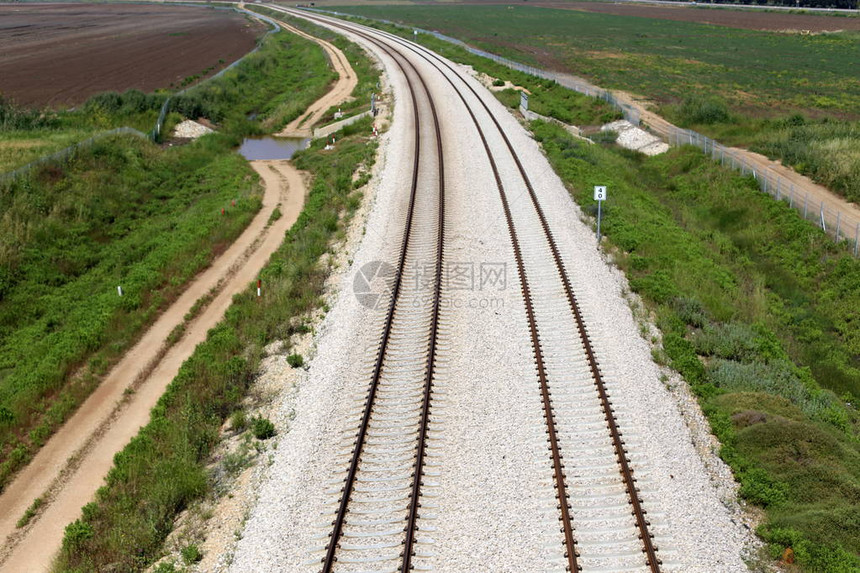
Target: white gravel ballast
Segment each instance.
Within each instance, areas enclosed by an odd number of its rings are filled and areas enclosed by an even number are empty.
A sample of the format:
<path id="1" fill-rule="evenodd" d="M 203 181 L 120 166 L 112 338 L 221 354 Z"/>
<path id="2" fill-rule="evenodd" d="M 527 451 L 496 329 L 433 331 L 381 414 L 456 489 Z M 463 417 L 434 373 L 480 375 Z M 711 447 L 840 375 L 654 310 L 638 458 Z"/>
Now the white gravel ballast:
<path id="1" fill-rule="evenodd" d="M 445 266 L 451 280 L 446 283 L 428 454 L 432 471 L 425 475 L 415 569 L 445 572 L 531 572 L 566 570 L 540 397 L 522 294 L 494 176 L 469 113 L 443 76 L 419 56 L 408 57 L 421 70 L 441 112 L 447 192 Z M 747 571 L 743 558 L 756 544 L 737 507 L 728 473 L 713 453 L 693 446 L 706 438 L 692 433 L 683 420 L 701 415 L 692 401 L 680 402 L 661 382 L 659 369 L 623 295 L 627 288 L 624 276 L 602 258 L 593 232 L 529 134 L 479 82 L 454 65 L 495 114 L 519 155 L 536 191 L 580 303 L 618 421 L 628 439 L 629 456 L 642 482 L 641 495 L 664 559 L 664 571 L 713 573 Z M 412 122 L 406 83 L 387 55 L 379 55 L 396 98 L 391 129 L 381 139 L 379 176 L 364 238 L 316 339 L 316 353 L 305 379 L 291 392 L 281 419 L 292 421 L 282 430 L 257 502 L 239 541 L 230 570 L 234 572 L 280 571 L 309 573 L 320 570 L 320 550 L 326 546 L 331 528 L 332 501 L 379 340 L 383 309 L 371 309 L 356 296 L 356 274 L 375 261 L 396 262 L 411 177 Z M 526 255 L 529 283 L 539 286 L 553 277 L 538 257 L 540 237 L 515 165 L 490 119 L 473 107 L 497 161 Z M 612 529 L 613 515 L 594 507 L 577 529 L 593 555 L 587 570 L 613 571 L 619 560 L 600 561 L 600 527 Z M 547 348 L 567 349 L 567 330 L 554 324 L 556 289 L 536 287 L 542 301 L 537 316 Z M 559 432 L 572 445 L 580 427 L 576 387 L 558 391 Z M 550 373 L 560 380 L 568 356 L 552 355 Z M 583 490 L 573 508 L 586 506 L 593 490 Z M 425 294 L 416 280 L 410 295 L 420 304 Z M 625 570 L 645 571 L 644 561 Z M 583 440 L 579 456 L 592 449 Z M 376 53 L 380 49 L 354 37 Z"/>

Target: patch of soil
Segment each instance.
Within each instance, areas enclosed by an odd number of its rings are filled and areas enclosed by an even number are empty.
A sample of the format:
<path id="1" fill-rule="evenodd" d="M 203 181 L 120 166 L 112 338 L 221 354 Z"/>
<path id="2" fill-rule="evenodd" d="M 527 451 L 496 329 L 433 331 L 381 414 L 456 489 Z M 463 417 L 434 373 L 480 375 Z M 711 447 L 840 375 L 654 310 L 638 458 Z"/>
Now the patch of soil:
<path id="1" fill-rule="evenodd" d="M 261 23 L 249 20 L 236 12 L 198 7 L 113 4 L 12 4 L 0 6 L 0 93 L 20 105 L 34 108 L 72 106 L 82 103 L 93 94 L 105 91 L 123 91 L 134 88 L 146 92 L 181 84 L 186 77 L 211 75 L 249 52 L 266 28 Z"/>

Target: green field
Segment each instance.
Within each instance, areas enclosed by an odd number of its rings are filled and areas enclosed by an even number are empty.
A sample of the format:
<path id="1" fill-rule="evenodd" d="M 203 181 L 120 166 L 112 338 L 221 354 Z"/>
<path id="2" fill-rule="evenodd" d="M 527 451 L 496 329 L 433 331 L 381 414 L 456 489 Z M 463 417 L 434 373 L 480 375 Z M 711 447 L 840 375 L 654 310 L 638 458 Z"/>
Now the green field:
<path id="1" fill-rule="evenodd" d="M 577 74 L 604 88 L 627 91 L 648 97 L 666 118 L 683 127 L 693 128 L 728 145 L 742 145 L 782 160 L 852 201 L 860 201 L 860 84 L 860 33 L 806 35 L 763 32 L 655 19 L 517 6 L 433 6 L 339 6 L 339 11 L 395 21 L 445 33 L 480 48 L 530 65 Z M 719 113 L 703 115 L 689 112 L 701 101 L 714 102 Z"/>
<path id="2" fill-rule="evenodd" d="M 153 143 L 133 137 L 108 138 L 78 152 L 71 161 L 41 168 L 0 188 L 0 235 L 4 236 L 0 256 L 0 489 L 11 477 L 80 404 L 148 324 L 181 292 L 185 284 L 239 234 L 259 208 L 258 177 L 234 150 L 243 135 L 263 131 L 260 120 L 248 119 L 252 111 L 274 118 L 275 129 L 292 119 L 323 93 L 334 76 L 317 44 L 286 33 L 269 36 L 263 48 L 217 79 L 176 99 L 176 107 L 193 118 L 203 114 L 219 123 L 219 132 L 191 145 L 163 149 Z M 128 103 L 141 100 L 137 93 L 95 95 L 84 107 L 108 122 L 127 116 Z M 27 128 L 20 120 L 15 127 L 19 133 Z M 117 285 L 123 285 L 124 297 L 117 296 Z M 294 85 L 297 91 L 284 91 L 283 85 Z"/>

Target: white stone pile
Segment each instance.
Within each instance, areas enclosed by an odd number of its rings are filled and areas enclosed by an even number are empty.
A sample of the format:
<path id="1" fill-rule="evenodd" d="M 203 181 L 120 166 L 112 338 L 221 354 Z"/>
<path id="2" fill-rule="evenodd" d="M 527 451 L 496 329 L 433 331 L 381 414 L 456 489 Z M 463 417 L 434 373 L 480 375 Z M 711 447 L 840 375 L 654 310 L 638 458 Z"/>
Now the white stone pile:
<path id="1" fill-rule="evenodd" d="M 659 137 L 635 126 L 627 120 L 619 120 L 605 125 L 601 127 L 601 131 L 613 131 L 618 133 L 618 138 L 616 142 L 619 146 L 651 156 L 658 155 L 664 153 L 669 150 L 669 145 L 661 140 Z"/>

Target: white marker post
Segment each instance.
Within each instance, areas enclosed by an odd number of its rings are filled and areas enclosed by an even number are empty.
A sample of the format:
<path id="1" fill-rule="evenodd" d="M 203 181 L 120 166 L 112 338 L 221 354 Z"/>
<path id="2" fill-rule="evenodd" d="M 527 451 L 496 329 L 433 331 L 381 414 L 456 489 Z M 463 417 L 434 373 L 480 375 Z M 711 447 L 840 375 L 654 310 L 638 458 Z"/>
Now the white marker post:
<path id="1" fill-rule="evenodd" d="M 122 297 L 123 295 L 123 291 L 121 286 L 117 286 L 118 296 Z"/>
<path id="2" fill-rule="evenodd" d="M 597 239 L 599 244 L 601 236 L 602 203 L 606 199 L 607 195 L 606 186 L 594 186 L 594 200 L 598 202 L 597 234 Z"/>

